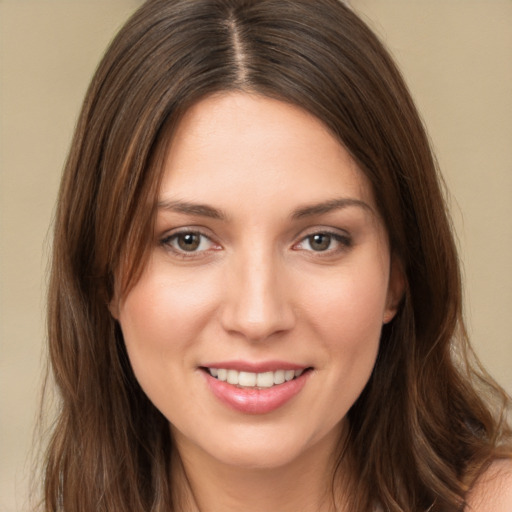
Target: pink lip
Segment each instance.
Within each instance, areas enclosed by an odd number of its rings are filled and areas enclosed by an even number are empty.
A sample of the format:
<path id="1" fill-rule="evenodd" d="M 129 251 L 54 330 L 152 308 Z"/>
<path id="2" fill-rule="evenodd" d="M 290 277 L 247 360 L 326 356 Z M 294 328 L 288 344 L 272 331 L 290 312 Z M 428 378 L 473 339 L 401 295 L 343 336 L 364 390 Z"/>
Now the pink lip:
<path id="1" fill-rule="evenodd" d="M 312 372 L 306 371 L 300 376 L 282 384 L 267 388 L 242 388 L 217 379 L 213 377 L 206 371 L 201 371 L 209 388 L 216 397 L 223 403 L 235 410 L 247 414 L 264 414 L 269 413 L 283 406 L 299 393 L 303 388 Z M 226 368 L 226 366 L 220 366 L 220 368 Z M 284 369 L 281 365 L 280 369 Z"/>
<path id="2" fill-rule="evenodd" d="M 261 373 L 270 371 L 285 370 L 302 370 L 307 368 L 309 366 L 303 365 L 299 365 L 288 362 L 275 360 L 258 362 L 252 362 L 238 360 L 234 361 L 225 361 L 202 364 L 201 367 L 212 368 L 217 368 L 230 369 L 240 371 L 245 371 L 255 373 Z"/>

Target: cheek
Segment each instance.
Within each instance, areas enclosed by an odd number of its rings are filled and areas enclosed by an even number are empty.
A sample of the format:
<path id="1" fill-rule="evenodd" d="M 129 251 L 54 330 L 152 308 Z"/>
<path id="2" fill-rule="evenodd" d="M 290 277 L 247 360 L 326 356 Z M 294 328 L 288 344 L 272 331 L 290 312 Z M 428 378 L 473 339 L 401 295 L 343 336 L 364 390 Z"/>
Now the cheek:
<path id="1" fill-rule="evenodd" d="M 379 338 L 384 319 L 387 301 L 388 273 L 386 269 L 386 261 L 381 263 L 377 261 L 372 264 L 348 266 L 334 275 L 328 276 L 322 286 L 313 287 L 304 297 L 304 311 L 309 311 L 309 321 L 325 334 L 321 337 L 329 340 L 332 349 L 363 349 L 366 343 Z"/>
<path id="2" fill-rule="evenodd" d="M 339 376 L 347 382 L 358 382 L 360 376 L 364 379 L 369 377 L 377 354 L 382 326 L 382 320 L 385 297 L 376 290 L 369 293 L 361 288 L 361 281 L 337 293 L 332 293 L 322 309 L 322 316 L 318 315 L 319 321 L 315 323 L 324 334 L 320 337 L 326 345 L 326 350 L 331 356 L 334 364 L 338 366 Z"/>
<path id="3" fill-rule="evenodd" d="M 215 309 L 217 288 L 205 275 L 201 280 L 201 292 L 197 289 L 198 275 L 193 280 L 186 279 L 157 264 L 150 265 L 122 302 L 119 311 L 119 320 L 129 358 L 134 372 L 141 386 L 156 404 L 160 395 L 165 396 L 168 392 L 168 388 L 164 387 L 183 365 L 193 367 L 194 363 L 192 357 L 194 345 L 198 342 L 199 336 Z"/>
<path id="4" fill-rule="evenodd" d="M 368 266 L 365 272 L 348 271 L 330 280 L 330 285 L 322 290 L 318 288 L 310 294 L 304 309 L 308 316 L 308 322 L 326 357 L 321 366 L 326 370 L 318 372 L 325 378 L 324 394 L 318 397 L 317 405 L 320 413 L 322 409 L 328 416 L 327 423 L 334 425 L 345 415 L 360 395 L 372 373 L 378 352 L 387 295 L 387 273 L 379 266 Z"/>
<path id="5" fill-rule="evenodd" d="M 134 339 L 135 344 L 144 340 L 151 344 L 161 344 L 172 349 L 181 344 L 189 341 L 186 334 L 201 328 L 207 312 L 212 310 L 217 299 L 216 294 L 217 287 L 213 279 L 209 279 L 207 272 L 202 276 L 193 275 L 187 278 L 165 269 L 159 269 L 160 264 L 150 266 L 122 303 L 120 310 L 119 318 L 125 337 Z M 202 284 L 198 290 L 198 282 Z"/>

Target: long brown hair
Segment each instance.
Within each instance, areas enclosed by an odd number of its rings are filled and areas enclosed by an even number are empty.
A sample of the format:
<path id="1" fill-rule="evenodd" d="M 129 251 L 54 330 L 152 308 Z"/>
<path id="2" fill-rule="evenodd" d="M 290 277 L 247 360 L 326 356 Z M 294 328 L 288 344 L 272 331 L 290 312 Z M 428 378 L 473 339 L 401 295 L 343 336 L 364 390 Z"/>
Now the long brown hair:
<path id="1" fill-rule="evenodd" d="M 293 103 L 313 113 L 336 135 L 371 182 L 392 246 L 406 277 L 406 294 L 396 318 L 383 329 L 379 354 L 371 379 L 349 413 L 350 434 L 342 455 L 352 469 L 349 510 L 368 511 L 377 504 L 389 511 L 454 511 L 462 508 L 467 490 L 478 474 L 497 456 L 510 456 L 510 432 L 500 413 L 507 404 L 507 397 L 473 361 L 462 319 L 461 282 L 457 256 L 439 177 L 425 131 L 401 75 L 378 39 L 356 15 L 337 0 L 149 0 L 134 14 L 110 46 L 95 75 L 84 103 L 62 181 L 56 219 L 48 310 L 50 362 L 60 397 L 60 409 L 46 457 L 44 506 L 47 511 L 173 511 L 170 463 L 173 447 L 167 420 L 145 396 L 132 373 L 121 332 L 107 308 L 115 287 L 125 293 L 138 278 L 150 242 L 163 155 L 177 123 L 188 107 L 210 93 L 231 90 L 247 91 Z"/>

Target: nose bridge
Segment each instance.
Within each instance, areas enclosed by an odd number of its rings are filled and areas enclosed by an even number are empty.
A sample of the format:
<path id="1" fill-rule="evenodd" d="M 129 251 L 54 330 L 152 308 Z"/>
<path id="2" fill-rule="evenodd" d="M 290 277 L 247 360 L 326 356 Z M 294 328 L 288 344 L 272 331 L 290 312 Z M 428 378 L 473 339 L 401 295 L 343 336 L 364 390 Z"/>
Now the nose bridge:
<path id="1" fill-rule="evenodd" d="M 236 332 L 250 340 L 257 341 L 266 339 L 273 334 L 289 330 L 293 325 L 295 320 L 292 305 L 288 299 L 288 294 L 286 290 L 286 277 L 279 258 L 270 247 L 256 247 L 252 246 L 240 252 L 227 270 L 229 275 L 227 279 L 226 299 L 222 316 L 223 326 L 227 331 Z"/>

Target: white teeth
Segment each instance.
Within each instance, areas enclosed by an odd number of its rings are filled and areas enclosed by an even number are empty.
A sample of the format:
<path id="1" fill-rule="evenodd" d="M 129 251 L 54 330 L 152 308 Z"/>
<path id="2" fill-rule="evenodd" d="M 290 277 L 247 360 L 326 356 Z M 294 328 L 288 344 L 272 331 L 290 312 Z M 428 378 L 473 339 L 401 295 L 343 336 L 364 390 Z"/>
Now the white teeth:
<path id="1" fill-rule="evenodd" d="M 272 387 L 274 384 L 274 373 L 272 372 L 265 372 L 263 373 L 258 373 L 257 376 L 256 383 L 258 387 L 266 387 L 264 388 Z"/>
<path id="2" fill-rule="evenodd" d="M 257 374 L 249 372 L 243 372 L 243 371 L 239 373 L 238 382 L 240 386 L 248 387 L 252 387 L 256 386 L 257 378 Z"/>
<path id="3" fill-rule="evenodd" d="M 292 370 L 288 370 L 286 371 L 285 372 L 285 380 L 288 381 L 289 381 L 293 379 L 295 375 L 295 372 Z"/>
<path id="4" fill-rule="evenodd" d="M 285 371 L 283 370 L 279 370 L 275 372 L 274 373 L 273 381 L 275 385 L 280 384 L 281 384 L 285 382 Z"/>
<path id="5" fill-rule="evenodd" d="M 235 370 L 230 369 L 228 370 L 227 371 L 227 381 L 229 384 L 238 385 L 239 381 L 239 377 L 238 376 L 239 372 Z"/>
<path id="6" fill-rule="evenodd" d="M 281 370 L 258 373 L 239 371 L 231 369 L 213 368 L 208 368 L 208 370 L 211 375 L 219 380 L 228 382 L 230 384 L 245 387 L 250 387 L 267 388 L 287 382 L 301 375 L 304 371 L 303 369 L 299 370 Z"/>

